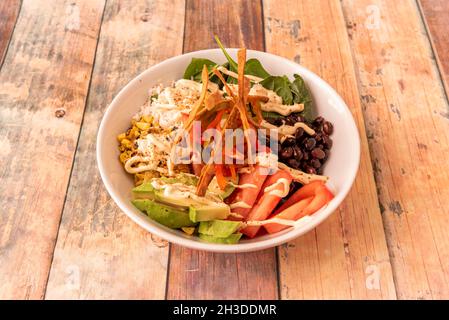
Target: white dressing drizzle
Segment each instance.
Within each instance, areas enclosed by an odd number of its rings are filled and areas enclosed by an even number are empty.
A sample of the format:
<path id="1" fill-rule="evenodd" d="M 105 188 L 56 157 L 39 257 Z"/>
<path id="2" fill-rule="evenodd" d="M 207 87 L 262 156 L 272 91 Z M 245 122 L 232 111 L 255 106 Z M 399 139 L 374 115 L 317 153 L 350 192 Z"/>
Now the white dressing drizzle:
<path id="1" fill-rule="evenodd" d="M 236 188 L 244 189 L 249 188 L 256 188 L 258 187 L 254 184 L 247 183 L 245 184 L 237 185 L 231 182 L 230 181 L 230 185 Z"/>
<path id="2" fill-rule="evenodd" d="M 293 227 L 297 227 L 301 225 L 306 223 L 312 219 L 313 218 L 309 216 L 305 216 L 298 220 L 291 220 L 279 218 L 273 218 L 265 220 L 259 221 L 247 221 L 243 223 L 242 224 L 242 228 L 243 228 L 247 226 L 261 226 L 273 223 L 289 226 Z"/>
<path id="3" fill-rule="evenodd" d="M 247 209 L 251 208 L 251 206 L 245 202 L 243 201 L 240 201 L 230 204 L 230 208 L 232 209 L 239 208 L 247 208 Z"/>
<path id="4" fill-rule="evenodd" d="M 293 135 L 296 131 L 300 127 L 304 129 L 304 131 L 310 135 L 314 135 L 315 131 L 304 123 L 302 122 L 296 122 L 294 126 L 290 126 L 285 124 L 279 127 L 275 126 L 264 120 L 262 120 L 260 125 L 264 128 L 269 129 L 277 130 L 280 134 L 285 135 Z"/>
<path id="5" fill-rule="evenodd" d="M 264 189 L 264 193 L 267 192 L 271 195 L 277 196 L 281 198 L 285 197 L 288 195 L 290 187 L 290 181 L 285 178 L 280 178 L 278 181 Z M 277 186 L 282 185 L 283 190 L 279 190 Z"/>

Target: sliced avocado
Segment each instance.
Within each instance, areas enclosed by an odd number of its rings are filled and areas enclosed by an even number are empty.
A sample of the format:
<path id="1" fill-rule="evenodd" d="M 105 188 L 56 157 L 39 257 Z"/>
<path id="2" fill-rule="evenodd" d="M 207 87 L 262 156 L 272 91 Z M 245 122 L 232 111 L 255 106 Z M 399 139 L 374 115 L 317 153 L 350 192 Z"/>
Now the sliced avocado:
<path id="1" fill-rule="evenodd" d="M 150 218 L 170 228 L 178 229 L 178 228 L 194 226 L 196 224 L 189 219 L 189 214 L 185 211 L 180 210 L 165 204 L 159 203 L 153 200 L 145 199 L 136 199 L 131 202 L 140 210 L 147 213 Z"/>
<path id="2" fill-rule="evenodd" d="M 137 187 L 132 189 L 134 199 L 145 199 L 156 200 L 160 203 L 163 203 L 175 207 L 176 209 L 188 211 L 188 208 L 191 202 L 185 199 L 181 199 L 167 196 L 164 194 L 163 190 L 159 190 L 153 187 L 152 182 L 146 182 Z M 165 178 L 168 179 L 173 179 L 171 178 Z"/>
<path id="3" fill-rule="evenodd" d="M 225 219 L 229 216 L 230 212 L 229 206 L 223 203 L 214 205 L 191 205 L 189 208 L 189 214 L 190 220 L 194 222 L 207 221 L 214 220 Z"/>
<path id="4" fill-rule="evenodd" d="M 198 230 L 199 233 L 220 238 L 224 238 L 228 237 L 232 234 L 238 230 L 242 223 L 238 221 L 220 220 L 213 220 L 211 221 L 206 221 L 200 222 Z"/>
<path id="5" fill-rule="evenodd" d="M 151 200 L 145 199 L 135 199 L 131 201 L 134 206 L 141 211 L 145 213 L 147 208 L 149 204 L 147 203 Z"/>
<path id="6" fill-rule="evenodd" d="M 132 189 L 133 195 L 135 199 L 154 199 L 155 197 L 154 195 L 155 189 L 152 185 L 151 182 L 146 182 Z"/>
<path id="7" fill-rule="evenodd" d="M 210 183 L 208 187 L 208 190 L 217 194 L 223 199 L 224 199 L 231 195 L 232 193 L 235 189 L 234 184 L 238 184 L 238 179 L 237 177 L 237 181 L 233 181 L 233 184 L 229 183 L 233 180 L 229 177 L 225 179 L 229 182 L 226 186 L 224 190 L 221 190 L 218 184 L 216 176 L 214 176 Z"/>
<path id="8" fill-rule="evenodd" d="M 182 183 L 188 185 L 196 186 L 198 182 L 198 177 L 194 175 L 185 173 L 180 173 L 173 177 L 161 177 L 160 179 L 165 182 L 170 184 L 177 183 Z"/>
<path id="9" fill-rule="evenodd" d="M 241 233 L 235 233 L 225 238 L 221 238 L 203 234 L 199 233 L 199 238 L 207 242 L 217 243 L 224 244 L 234 244 L 238 243 L 242 235 Z"/>

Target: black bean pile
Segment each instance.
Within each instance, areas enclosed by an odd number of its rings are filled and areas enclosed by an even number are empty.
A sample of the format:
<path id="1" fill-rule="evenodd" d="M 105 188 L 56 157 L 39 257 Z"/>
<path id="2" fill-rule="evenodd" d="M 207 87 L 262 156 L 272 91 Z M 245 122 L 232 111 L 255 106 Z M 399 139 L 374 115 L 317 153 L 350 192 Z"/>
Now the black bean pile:
<path id="1" fill-rule="evenodd" d="M 295 169 L 298 169 L 307 173 L 314 174 L 322 174 L 323 166 L 329 157 L 332 146 L 332 140 L 329 136 L 333 133 L 333 126 L 331 122 L 327 121 L 322 117 L 317 117 L 309 126 L 314 129 L 315 134 L 311 136 L 305 132 L 303 128 L 298 128 L 295 133 L 295 136 L 286 138 L 279 146 L 279 157 L 280 161 Z M 293 114 L 283 119 L 277 119 L 271 123 L 278 126 L 284 123 L 288 125 L 294 125 L 297 121 L 304 122 L 304 120 L 301 116 Z"/>

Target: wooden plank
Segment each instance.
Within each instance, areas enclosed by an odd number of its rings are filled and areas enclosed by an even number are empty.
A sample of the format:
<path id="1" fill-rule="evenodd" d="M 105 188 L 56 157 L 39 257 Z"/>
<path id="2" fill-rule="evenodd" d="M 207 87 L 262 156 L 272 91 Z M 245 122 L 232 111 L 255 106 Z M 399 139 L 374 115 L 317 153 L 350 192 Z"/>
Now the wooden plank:
<path id="1" fill-rule="evenodd" d="M 445 87 L 446 95 L 449 96 L 449 2 L 446 0 L 418 0 L 421 10 L 430 38 Z"/>
<path id="2" fill-rule="evenodd" d="M 21 2 L 20 0 L 5 0 L 0 2 L 0 66 L 1 66 L 8 47 L 9 42 L 11 38 L 18 15 L 20 10 Z"/>
<path id="3" fill-rule="evenodd" d="M 449 210 L 447 206 L 449 194 L 449 126 L 448 105 L 435 63 L 432 59 L 431 48 L 416 3 L 412 1 L 397 2 L 364 0 L 344 0 L 343 4 L 350 27 L 351 41 L 358 68 L 365 117 L 377 182 L 380 201 L 384 210 L 383 215 L 398 297 L 405 299 L 441 299 L 449 297 Z"/>
<path id="4" fill-rule="evenodd" d="M 185 2 L 181 0 L 169 2 L 144 0 L 132 1 L 107 1 L 87 106 L 60 229 L 48 286 L 46 298 L 145 299 L 164 299 L 165 293 L 168 253 L 168 244 L 164 241 L 157 239 L 134 223 L 116 207 L 105 190 L 96 167 L 95 152 L 96 134 L 101 119 L 108 104 L 121 88 L 133 78 L 153 64 L 182 52 L 182 39 L 179 35 L 183 33 Z"/>
<path id="5" fill-rule="evenodd" d="M 172 299 L 277 299 L 277 280 L 275 251 L 273 249 L 247 254 L 218 254 L 195 251 L 173 245 L 171 249 L 167 298 Z M 245 46 L 252 49 L 264 50 L 261 6 L 260 1 L 192 1 L 188 0 L 187 5 L 184 50 L 189 51 L 216 47 L 213 37 L 216 33 L 227 47 L 236 47 Z"/>
<path id="6" fill-rule="evenodd" d="M 281 297 L 288 299 L 302 298 L 307 299 L 395 299 L 395 291 L 382 222 L 376 194 L 376 187 L 374 181 L 354 67 L 343 15 L 339 0 L 294 1 L 280 2 L 266 0 L 264 4 L 266 41 L 267 51 L 295 60 L 319 75 L 337 90 L 351 109 L 361 135 L 361 161 L 358 176 L 350 194 L 337 211 L 327 220 L 313 231 L 279 249 L 279 262 L 281 289 Z"/>
<path id="7" fill-rule="evenodd" d="M 36 0 L 24 0 L 23 4 L 0 76 L 0 143 L 2 147 L 0 174 L 2 182 L 0 186 L 0 298 L 42 298 L 46 284 L 69 176 L 83 112 L 91 73 L 103 7 L 103 1 L 80 1 L 74 4 L 58 1 Z"/>

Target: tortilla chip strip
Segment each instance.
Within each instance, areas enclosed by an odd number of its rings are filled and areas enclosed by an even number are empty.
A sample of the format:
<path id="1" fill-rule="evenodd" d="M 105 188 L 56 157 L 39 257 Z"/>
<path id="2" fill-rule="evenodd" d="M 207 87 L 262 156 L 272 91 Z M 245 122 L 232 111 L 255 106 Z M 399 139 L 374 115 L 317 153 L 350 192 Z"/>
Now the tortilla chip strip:
<path id="1" fill-rule="evenodd" d="M 207 65 L 203 65 L 202 74 L 202 90 L 199 98 L 195 103 L 189 115 L 189 117 L 184 125 L 184 131 L 185 131 L 189 132 L 192 126 L 194 121 L 197 114 L 200 110 L 206 97 L 208 84 L 209 81 L 208 70 L 206 66 Z M 174 145 L 175 145 L 180 142 L 180 141 L 182 137 L 182 133 L 180 132 L 174 140 Z"/>

